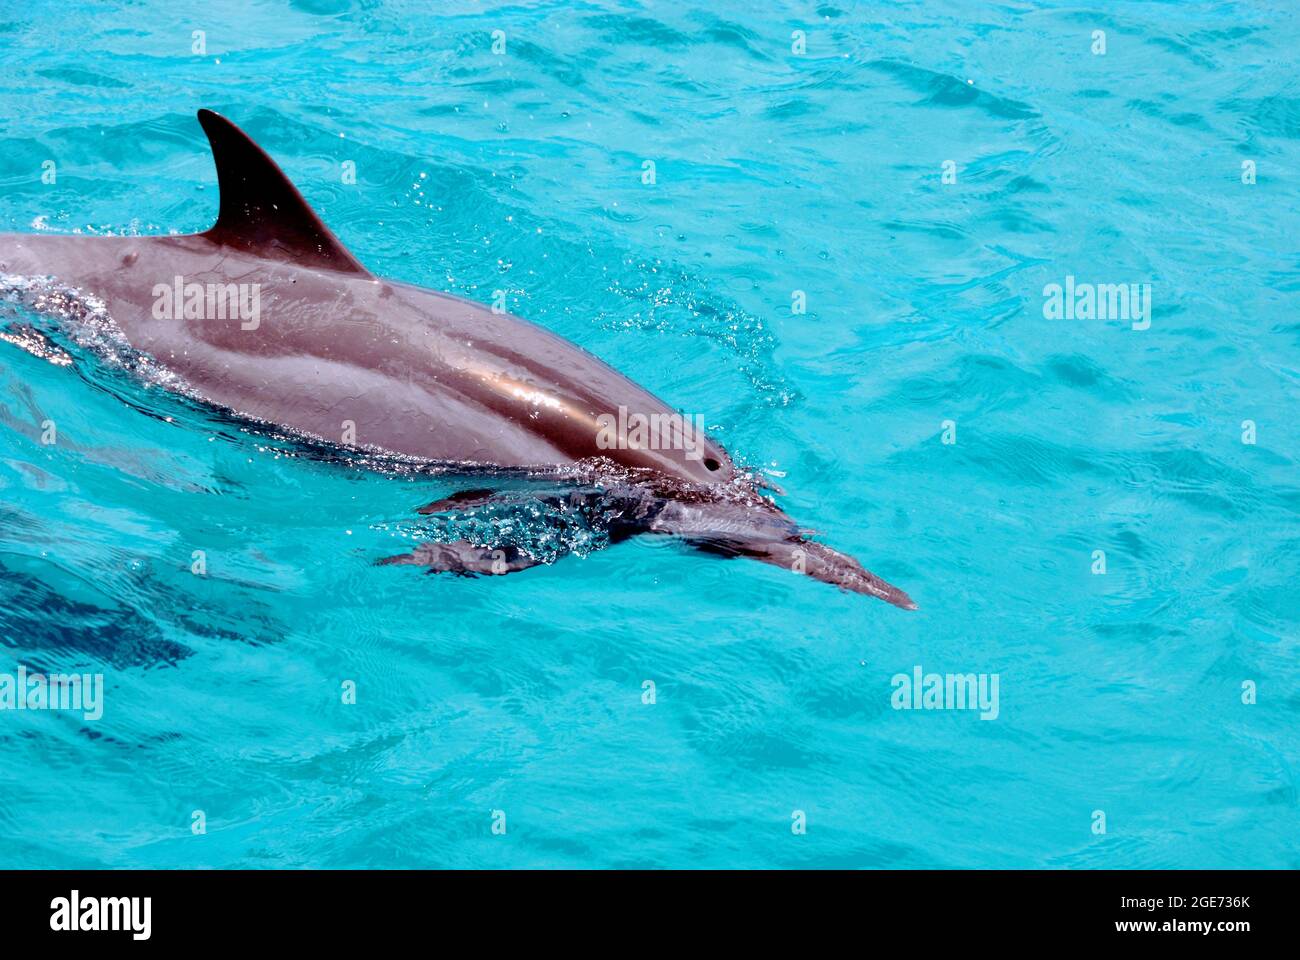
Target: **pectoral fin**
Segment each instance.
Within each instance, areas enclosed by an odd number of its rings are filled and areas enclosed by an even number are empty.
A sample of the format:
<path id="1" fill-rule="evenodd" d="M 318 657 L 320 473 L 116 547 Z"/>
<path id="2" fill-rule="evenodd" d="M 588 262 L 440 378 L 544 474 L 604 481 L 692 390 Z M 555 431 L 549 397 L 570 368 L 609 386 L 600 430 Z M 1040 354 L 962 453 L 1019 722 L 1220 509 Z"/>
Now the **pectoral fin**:
<path id="1" fill-rule="evenodd" d="M 377 561 L 381 565 L 416 565 L 428 567 L 430 573 L 450 573 L 461 576 L 500 575 L 530 568 L 541 563 L 515 546 L 490 547 L 478 546 L 463 540 L 447 543 L 431 542 L 423 543 L 410 553 L 388 557 Z"/>

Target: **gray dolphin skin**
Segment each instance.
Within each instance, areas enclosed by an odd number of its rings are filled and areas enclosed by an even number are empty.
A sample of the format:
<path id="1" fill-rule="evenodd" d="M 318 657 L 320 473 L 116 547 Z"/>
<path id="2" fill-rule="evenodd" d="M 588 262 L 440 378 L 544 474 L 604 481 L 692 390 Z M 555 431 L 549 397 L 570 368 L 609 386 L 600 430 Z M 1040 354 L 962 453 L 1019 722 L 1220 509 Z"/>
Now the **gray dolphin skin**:
<path id="1" fill-rule="evenodd" d="M 188 392 L 219 408 L 328 443 L 345 434 L 356 448 L 456 466 L 455 474 L 474 478 L 474 486 L 420 508 L 422 514 L 471 511 L 522 496 L 505 478 L 520 475 L 549 481 L 557 501 L 590 505 L 614 542 L 641 534 L 668 535 L 715 555 L 756 559 L 909 609 L 916 606 L 906 594 L 862 568 L 855 560 L 811 539 L 763 493 L 763 480 L 741 469 L 687 418 L 583 349 L 529 322 L 464 299 L 373 276 L 343 247 L 268 155 L 230 121 L 204 109 L 197 116 L 212 145 L 221 203 L 215 227 L 196 235 L 154 237 L 0 234 L 0 275 L 51 279 L 99 300 L 131 347 L 182 379 Z M 497 548 L 459 541 L 423 544 L 408 554 L 380 561 L 466 575 L 515 572 L 540 563 L 521 548 Z"/>

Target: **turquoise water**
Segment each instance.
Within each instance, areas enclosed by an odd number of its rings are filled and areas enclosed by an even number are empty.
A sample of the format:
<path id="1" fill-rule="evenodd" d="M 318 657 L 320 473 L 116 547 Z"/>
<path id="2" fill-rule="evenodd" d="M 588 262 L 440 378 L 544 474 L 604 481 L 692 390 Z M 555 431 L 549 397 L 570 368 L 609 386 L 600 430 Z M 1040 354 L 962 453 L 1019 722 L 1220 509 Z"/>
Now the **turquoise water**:
<path id="1" fill-rule="evenodd" d="M 1298 867 L 1298 453 L 1300 96 L 1293 62 L 1300 31 L 1289 3 L 909 4 L 385 4 L 356 2 L 132 4 L 117 12 L 42 1 L 5 9 L 0 37 L 0 231 L 143 233 L 200 231 L 216 217 L 216 177 L 194 110 L 209 106 L 236 120 L 274 155 L 345 243 L 375 272 L 485 301 L 505 287 L 513 311 L 579 342 L 678 407 L 705 412 L 712 435 L 785 488 L 784 508 L 918 600 L 912 614 L 756 563 L 724 562 L 667 543 L 637 541 L 497 580 L 448 579 L 372 564 L 419 533 L 412 510 L 456 485 L 314 459 L 77 355 L 65 366 L 0 343 L 0 669 L 103 673 L 105 713 L 0 712 L 0 866 L 447 866 Z M 999 713 L 892 709 L 893 676 L 923 670 L 998 675 Z M 1151 321 L 1046 318 L 1043 289 L 1065 280 L 1151 285 Z M 192 551 L 206 553 L 207 576 L 191 574 Z"/>

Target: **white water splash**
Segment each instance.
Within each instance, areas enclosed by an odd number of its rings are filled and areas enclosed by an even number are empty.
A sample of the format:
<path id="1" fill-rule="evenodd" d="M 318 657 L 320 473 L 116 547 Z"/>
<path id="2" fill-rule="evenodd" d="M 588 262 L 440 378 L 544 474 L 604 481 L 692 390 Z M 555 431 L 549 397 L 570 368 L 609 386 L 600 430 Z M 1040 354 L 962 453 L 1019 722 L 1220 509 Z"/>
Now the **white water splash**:
<path id="1" fill-rule="evenodd" d="M 182 377 L 160 364 L 152 357 L 133 348 L 101 299 L 94 295 L 63 283 L 53 277 L 0 274 L 0 336 L 34 355 L 60 365 L 72 364 L 72 357 L 56 343 L 59 338 L 66 338 L 110 365 L 130 372 L 146 386 L 156 386 L 197 399 L 203 399 Z M 39 326 L 30 323 L 33 319 L 47 321 Z"/>

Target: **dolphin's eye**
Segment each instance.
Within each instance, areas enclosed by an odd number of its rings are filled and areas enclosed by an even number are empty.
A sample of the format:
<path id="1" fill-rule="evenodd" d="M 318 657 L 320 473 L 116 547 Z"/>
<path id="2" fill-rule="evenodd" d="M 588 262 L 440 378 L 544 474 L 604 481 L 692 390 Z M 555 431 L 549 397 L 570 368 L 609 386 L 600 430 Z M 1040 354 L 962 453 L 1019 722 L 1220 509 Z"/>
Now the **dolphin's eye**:
<path id="1" fill-rule="evenodd" d="M 710 458 L 705 458 L 703 462 L 706 468 L 711 471 L 716 471 L 720 468 L 720 464 L 716 459 Z"/>

